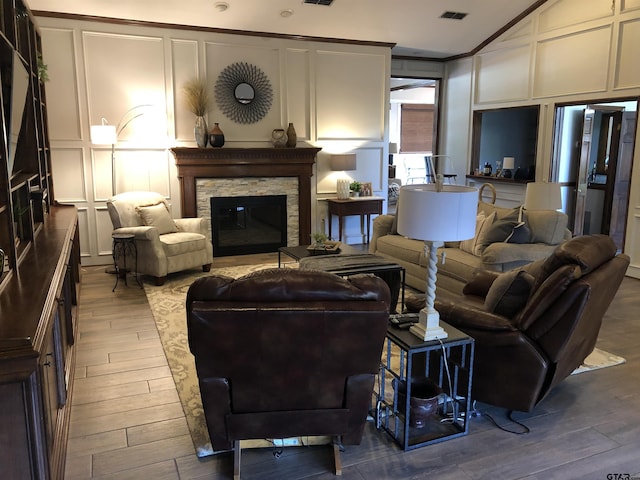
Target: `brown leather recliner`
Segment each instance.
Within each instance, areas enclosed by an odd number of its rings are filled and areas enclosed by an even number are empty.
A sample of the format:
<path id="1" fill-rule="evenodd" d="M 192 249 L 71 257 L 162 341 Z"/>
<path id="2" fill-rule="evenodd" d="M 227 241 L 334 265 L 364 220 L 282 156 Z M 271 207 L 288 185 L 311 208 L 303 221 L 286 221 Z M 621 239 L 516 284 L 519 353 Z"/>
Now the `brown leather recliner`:
<path id="1" fill-rule="evenodd" d="M 187 318 L 189 345 L 195 360 L 206 420 L 214 451 L 234 449 L 234 473 L 239 478 L 240 452 L 239 441 L 246 439 L 278 439 L 299 436 L 335 436 L 336 473 L 340 472 L 338 443 L 359 444 L 363 433 L 388 322 L 390 295 L 388 287 L 382 279 L 369 275 L 359 275 L 344 279 L 330 273 L 289 269 L 267 269 L 235 280 L 225 276 L 212 276 L 199 279 L 192 284 L 187 295 Z"/>
<path id="2" fill-rule="evenodd" d="M 594 349 L 604 315 L 616 293 L 629 264 L 629 257 L 623 254 L 617 255 L 615 243 L 606 235 L 592 235 L 573 238 L 557 247 L 551 256 L 509 273 L 480 272 L 465 286 L 464 297 L 453 300 L 436 299 L 436 308 L 440 313 L 441 319 L 472 336 L 475 340 L 475 358 L 472 385 L 472 399 L 511 410 L 530 411 L 559 383 L 576 369 Z"/>

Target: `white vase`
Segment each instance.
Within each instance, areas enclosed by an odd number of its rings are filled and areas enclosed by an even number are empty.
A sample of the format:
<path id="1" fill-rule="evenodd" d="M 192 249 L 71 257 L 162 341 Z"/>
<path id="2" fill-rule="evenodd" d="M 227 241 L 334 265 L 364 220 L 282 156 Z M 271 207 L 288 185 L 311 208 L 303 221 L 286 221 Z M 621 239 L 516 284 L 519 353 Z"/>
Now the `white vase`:
<path id="1" fill-rule="evenodd" d="M 347 179 L 338 179 L 337 182 L 337 198 L 340 199 L 348 199 L 349 197 L 349 189 L 350 181 Z"/>

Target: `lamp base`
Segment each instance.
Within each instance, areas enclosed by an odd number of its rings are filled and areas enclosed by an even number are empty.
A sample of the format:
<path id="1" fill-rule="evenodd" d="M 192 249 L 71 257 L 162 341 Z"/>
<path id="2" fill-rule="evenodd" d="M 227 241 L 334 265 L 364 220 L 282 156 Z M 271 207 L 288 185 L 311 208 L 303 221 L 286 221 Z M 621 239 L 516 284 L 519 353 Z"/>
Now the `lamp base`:
<path id="1" fill-rule="evenodd" d="M 448 333 L 439 325 L 439 314 L 434 308 L 429 311 L 424 307 L 419 313 L 419 322 L 410 327 L 410 332 L 422 340 L 427 341 L 438 339 L 443 339 L 448 337 Z"/>

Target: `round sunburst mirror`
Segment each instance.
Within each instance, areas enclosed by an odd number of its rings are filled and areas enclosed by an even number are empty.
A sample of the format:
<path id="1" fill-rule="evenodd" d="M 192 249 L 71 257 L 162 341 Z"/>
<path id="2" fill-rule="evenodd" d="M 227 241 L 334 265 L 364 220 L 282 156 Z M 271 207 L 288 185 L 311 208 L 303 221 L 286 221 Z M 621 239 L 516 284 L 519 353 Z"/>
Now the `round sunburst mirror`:
<path id="1" fill-rule="evenodd" d="M 224 115 L 235 122 L 242 124 L 251 124 L 259 121 L 266 116 L 271 107 L 273 96 L 272 86 L 266 74 L 257 66 L 243 62 L 237 62 L 226 67 L 220 74 L 215 84 L 215 98 L 218 105 Z"/>

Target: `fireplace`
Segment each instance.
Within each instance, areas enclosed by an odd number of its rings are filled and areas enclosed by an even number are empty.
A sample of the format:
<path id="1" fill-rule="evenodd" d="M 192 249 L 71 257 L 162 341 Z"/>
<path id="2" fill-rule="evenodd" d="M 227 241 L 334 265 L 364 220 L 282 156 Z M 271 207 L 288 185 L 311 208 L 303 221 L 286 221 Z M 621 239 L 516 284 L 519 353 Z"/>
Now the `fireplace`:
<path id="1" fill-rule="evenodd" d="M 274 252 L 280 247 L 287 245 L 287 200 L 286 195 L 264 195 L 258 196 L 210 197 L 212 239 L 214 256 L 241 255 L 245 254 Z"/>
<path id="2" fill-rule="evenodd" d="M 250 147 L 197 148 L 177 147 L 170 149 L 175 157 L 180 186 L 182 211 L 183 217 L 196 217 L 209 218 L 209 198 L 213 196 L 226 196 L 279 194 L 287 191 L 287 205 L 289 246 L 309 244 L 311 232 L 311 181 L 316 155 L 321 149 L 300 144 L 295 148 Z M 221 194 L 220 187 L 225 188 L 230 187 L 234 190 L 229 194 Z"/>

